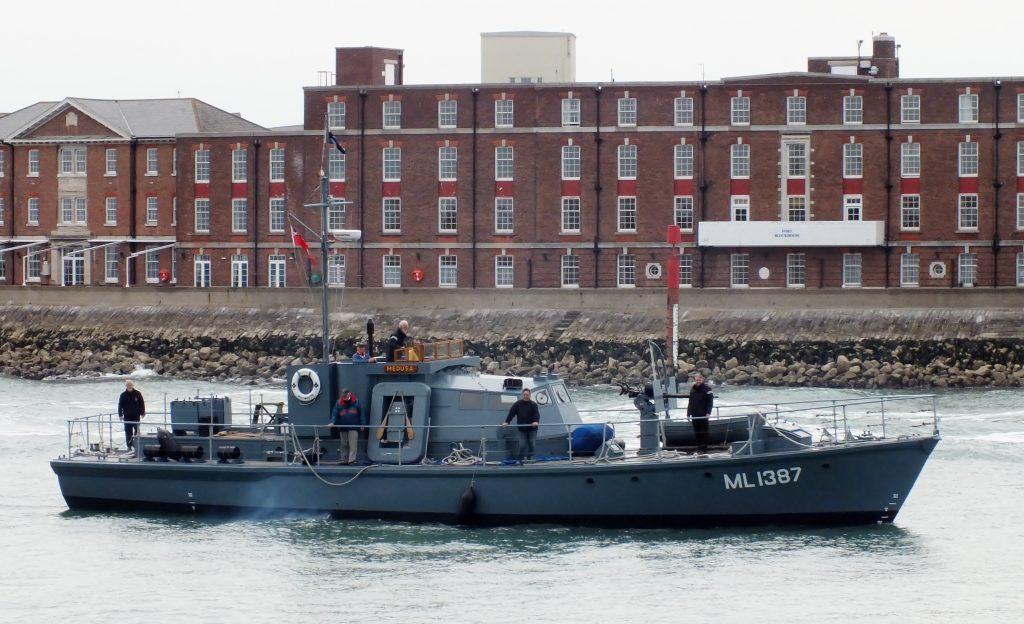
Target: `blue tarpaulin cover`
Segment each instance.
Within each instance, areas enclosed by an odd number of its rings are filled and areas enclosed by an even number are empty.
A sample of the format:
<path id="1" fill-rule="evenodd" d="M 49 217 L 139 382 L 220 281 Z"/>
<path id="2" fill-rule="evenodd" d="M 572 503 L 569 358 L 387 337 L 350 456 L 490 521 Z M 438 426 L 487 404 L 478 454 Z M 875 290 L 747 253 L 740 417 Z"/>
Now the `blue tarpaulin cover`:
<path id="1" fill-rule="evenodd" d="M 614 438 L 614 429 L 611 425 L 605 424 L 590 424 L 579 426 L 572 431 L 571 438 L 571 449 L 574 454 L 594 454 L 601 446 L 603 442 Z"/>

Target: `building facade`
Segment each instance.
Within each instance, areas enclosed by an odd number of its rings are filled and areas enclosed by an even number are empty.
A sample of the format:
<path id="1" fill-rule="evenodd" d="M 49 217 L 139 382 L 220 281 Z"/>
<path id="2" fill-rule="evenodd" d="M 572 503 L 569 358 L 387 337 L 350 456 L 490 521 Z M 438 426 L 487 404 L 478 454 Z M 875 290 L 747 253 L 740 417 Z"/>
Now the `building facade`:
<path id="1" fill-rule="evenodd" d="M 165 283 L 189 286 L 300 287 L 325 278 L 330 285 L 372 288 L 662 288 L 671 280 L 692 288 L 801 288 L 1024 287 L 1024 79 L 902 79 L 892 36 L 875 36 L 871 56 L 808 59 L 808 71 L 687 83 L 573 83 L 441 85 L 402 85 L 401 50 L 338 48 L 336 85 L 305 88 L 303 129 L 290 131 L 221 126 L 180 128 L 170 136 L 100 136 L 112 123 L 88 129 L 97 116 L 67 100 L 34 125 L 0 116 L 5 278 L 8 283 L 47 282 L 33 259 L 40 245 L 50 248 L 50 284 Z M 326 268 L 294 245 L 293 227 L 316 251 L 319 213 L 321 171 L 337 204 L 329 209 L 328 230 L 361 229 L 358 243 L 330 242 Z M 84 176 L 77 174 L 78 155 L 66 118 L 73 113 L 87 137 Z M 122 265 L 116 280 L 103 243 L 146 262 Z M 129 177 L 98 175 L 109 157 L 134 171 Z M 173 165 L 173 172 L 148 175 L 150 150 Z M 98 211 L 111 197 L 132 207 L 108 225 L 109 210 Z M 82 176 L 86 189 L 84 222 L 76 211 Z M 58 256 L 66 240 L 82 251 Z M 77 274 L 67 255 L 90 267 Z M 55 283 L 53 263 L 60 262 L 61 279 Z"/>

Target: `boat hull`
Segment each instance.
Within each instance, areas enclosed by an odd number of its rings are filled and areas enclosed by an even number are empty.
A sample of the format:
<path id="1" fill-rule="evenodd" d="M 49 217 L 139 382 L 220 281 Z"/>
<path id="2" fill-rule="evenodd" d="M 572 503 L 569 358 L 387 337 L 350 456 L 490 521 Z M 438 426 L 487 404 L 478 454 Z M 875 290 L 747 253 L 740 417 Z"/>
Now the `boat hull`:
<path id="1" fill-rule="evenodd" d="M 669 456 L 589 462 L 544 462 L 528 465 L 423 465 L 311 466 L 273 462 L 250 462 L 239 464 L 97 460 L 90 458 L 57 459 L 51 462 L 67 504 L 73 509 L 146 510 L 265 515 L 328 514 L 337 517 L 491 524 L 545 523 L 630 527 L 686 527 L 779 524 L 840 525 L 893 522 L 939 437 L 863 442 L 749 456 L 713 455 L 703 458 Z"/>

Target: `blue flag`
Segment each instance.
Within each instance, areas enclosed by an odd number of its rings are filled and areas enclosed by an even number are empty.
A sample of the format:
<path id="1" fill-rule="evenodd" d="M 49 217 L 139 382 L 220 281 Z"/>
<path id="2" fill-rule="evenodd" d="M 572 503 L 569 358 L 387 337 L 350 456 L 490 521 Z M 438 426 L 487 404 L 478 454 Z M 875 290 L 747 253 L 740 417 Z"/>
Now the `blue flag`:
<path id="1" fill-rule="evenodd" d="M 338 138 L 334 136 L 332 132 L 328 131 L 328 141 L 334 145 L 342 154 L 347 153 L 345 149 Z"/>

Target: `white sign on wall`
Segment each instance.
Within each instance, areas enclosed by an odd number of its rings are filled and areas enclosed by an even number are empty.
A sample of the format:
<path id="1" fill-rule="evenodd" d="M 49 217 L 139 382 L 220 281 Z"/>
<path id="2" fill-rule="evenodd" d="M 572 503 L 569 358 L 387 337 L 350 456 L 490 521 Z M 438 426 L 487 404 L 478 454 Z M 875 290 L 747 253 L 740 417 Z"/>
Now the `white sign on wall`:
<path id="1" fill-rule="evenodd" d="M 748 221 L 744 222 L 722 221 L 705 221 L 698 224 L 698 242 L 700 246 L 721 247 L 802 247 L 857 246 L 880 246 L 884 239 L 884 221 Z"/>

